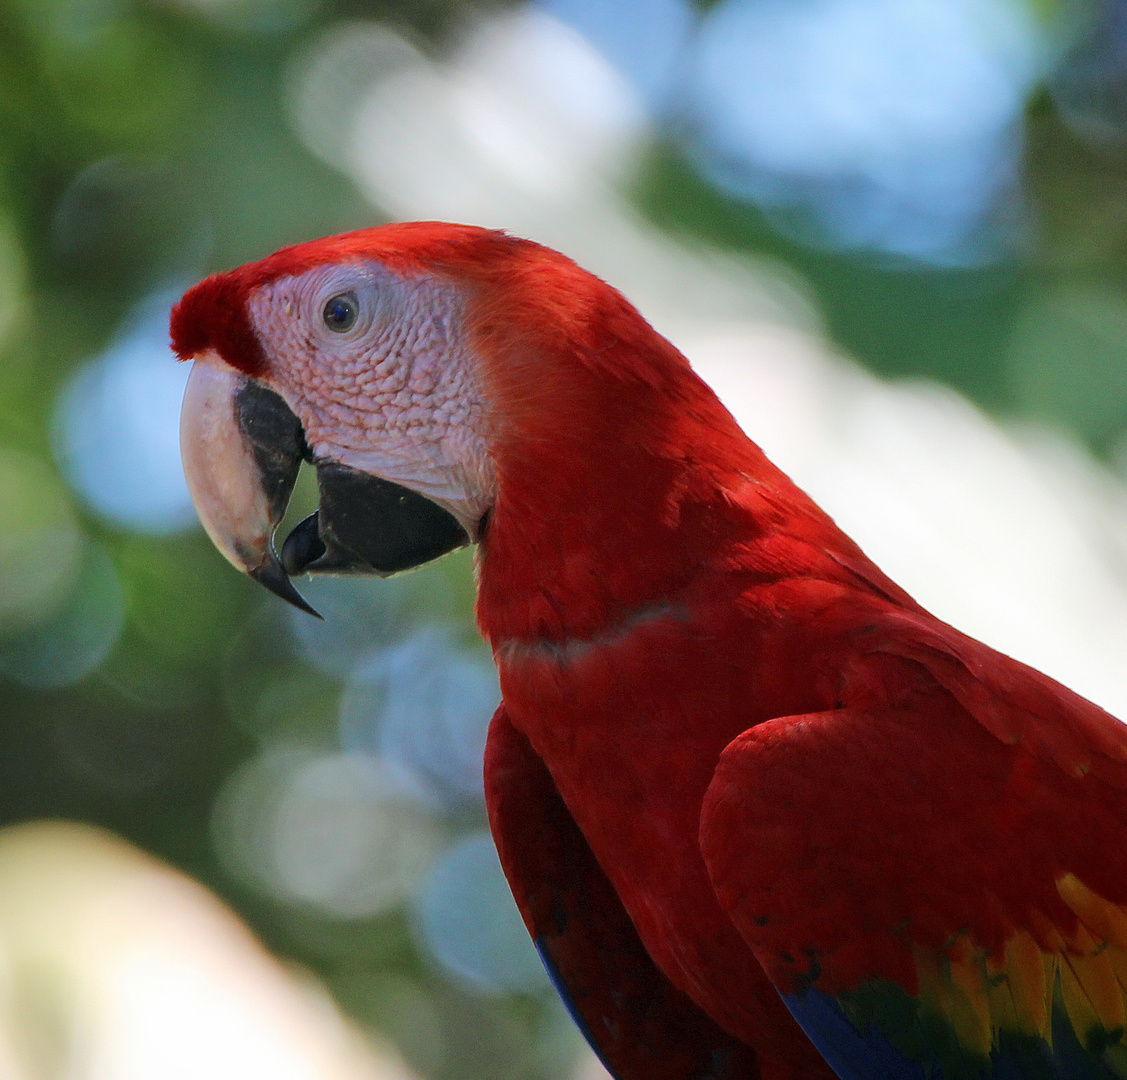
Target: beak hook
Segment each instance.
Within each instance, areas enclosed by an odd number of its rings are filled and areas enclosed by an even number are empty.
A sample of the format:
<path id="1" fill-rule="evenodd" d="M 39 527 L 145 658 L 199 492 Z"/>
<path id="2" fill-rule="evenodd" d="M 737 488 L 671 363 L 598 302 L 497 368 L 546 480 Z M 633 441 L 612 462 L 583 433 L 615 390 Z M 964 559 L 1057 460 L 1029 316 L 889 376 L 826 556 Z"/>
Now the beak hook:
<path id="1" fill-rule="evenodd" d="M 181 445 L 186 480 L 203 525 L 220 552 L 235 566 L 299 609 L 320 618 L 319 614 L 302 598 L 290 580 L 273 547 L 272 536 L 283 515 L 307 449 L 299 421 L 282 398 L 268 388 L 227 367 L 209 351 L 196 357 L 188 380 L 181 417 Z"/>
<path id="2" fill-rule="evenodd" d="M 258 567 L 248 572 L 251 577 L 277 596 L 303 611 L 319 619 L 324 619 L 301 595 L 294 586 L 284 567 L 272 549 L 267 560 Z"/>
<path id="3" fill-rule="evenodd" d="M 226 559 L 286 602 L 314 617 L 322 617 L 296 590 L 291 577 L 306 573 L 349 573 L 385 576 L 417 567 L 472 541 L 453 514 L 418 492 L 327 457 L 315 461 L 319 493 L 319 509 L 296 526 L 277 553 L 273 536 L 285 513 L 302 461 L 312 458 L 300 421 L 280 394 L 261 383 L 229 368 L 212 351 L 197 355 L 187 384 L 181 418 L 181 443 L 186 480 L 205 529 Z"/>

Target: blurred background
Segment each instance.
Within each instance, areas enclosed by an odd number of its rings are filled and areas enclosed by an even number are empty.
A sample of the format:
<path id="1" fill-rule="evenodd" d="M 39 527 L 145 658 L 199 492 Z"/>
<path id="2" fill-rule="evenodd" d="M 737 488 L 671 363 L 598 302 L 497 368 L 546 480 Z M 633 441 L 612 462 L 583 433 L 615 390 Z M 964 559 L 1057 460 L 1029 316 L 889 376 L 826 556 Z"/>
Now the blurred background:
<path id="1" fill-rule="evenodd" d="M 169 304 L 195 279 L 300 240 L 392 219 L 443 218 L 506 228 L 562 249 L 624 290 L 715 386 L 752 435 L 895 577 L 936 613 L 1127 717 L 1127 2 L 1104 0 L 0 0 L 0 931 L 0 1079 L 188 1077 L 595 1080 L 601 1073 L 554 999 L 513 907 L 485 829 L 479 757 L 499 688 L 472 621 L 471 554 L 463 552 L 391 581 L 322 580 L 302 586 L 325 622 L 291 611 L 227 567 L 199 530 L 180 473 L 176 422 L 186 373 L 166 347 Z"/>

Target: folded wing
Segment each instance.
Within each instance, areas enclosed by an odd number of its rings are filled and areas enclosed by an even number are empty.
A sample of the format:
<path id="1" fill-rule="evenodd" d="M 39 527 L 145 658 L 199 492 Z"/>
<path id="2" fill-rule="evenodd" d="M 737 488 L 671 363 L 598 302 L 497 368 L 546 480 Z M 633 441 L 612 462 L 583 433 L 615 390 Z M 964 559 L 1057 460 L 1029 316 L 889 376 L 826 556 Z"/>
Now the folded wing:
<path id="1" fill-rule="evenodd" d="M 718 897 L 802 1027 L 844 1080 L 953 1080 L 957 1077 L 1102 1078 L 1127 1076 L 1127 727 L 1045 677 L 914 614 L 890 627 L 868 628 L 854 667 L 874 688 L 869 700 L 814 715 L 779 718 L 750 729 L 726 748 L 706 798 L 701 826 L 702 848 Z"/>
<path id="2" fill-rule="evenodd" d="M 511 725 L 502 705 L 491 724 L 485 760 L 487 800 L 491 825 L 503 866 L 521 913 L 561 996 L 590 1045 L 617 1080 L 755 1080 L 760 1072 L 754 1050 L 726 1033 L 661 974 L 642 945 L 633 926 L 553 784 L 549 772 L 526 738 Z"/>

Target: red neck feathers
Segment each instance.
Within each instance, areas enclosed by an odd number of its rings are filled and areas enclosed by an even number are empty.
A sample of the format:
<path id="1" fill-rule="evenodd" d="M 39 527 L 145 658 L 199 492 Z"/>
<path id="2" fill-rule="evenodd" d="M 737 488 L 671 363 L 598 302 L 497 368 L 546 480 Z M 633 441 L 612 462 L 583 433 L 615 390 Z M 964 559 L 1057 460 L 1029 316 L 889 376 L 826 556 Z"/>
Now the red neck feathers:
<path id="1" fill-rule="evenodd" d="M 490 439 L 499 488 L 495 509 L 480 551 L 478 616 L 483 632 L 493 640 L 587 638 L 655 605 L 673 601 L 711 568 L 777 573 L 759 539 L 796 514 L 815 519 L 814 534 L 824 531 L 831 545 L 845 540 L 813 503 L 770 463 L 676 349 L 652 329 L 622 295 L 553 251 L 531 246 L 499 272 L 493 265 L 468 313 L 470 336 L 481 362 L 484 398 L 493 406 Z"/>

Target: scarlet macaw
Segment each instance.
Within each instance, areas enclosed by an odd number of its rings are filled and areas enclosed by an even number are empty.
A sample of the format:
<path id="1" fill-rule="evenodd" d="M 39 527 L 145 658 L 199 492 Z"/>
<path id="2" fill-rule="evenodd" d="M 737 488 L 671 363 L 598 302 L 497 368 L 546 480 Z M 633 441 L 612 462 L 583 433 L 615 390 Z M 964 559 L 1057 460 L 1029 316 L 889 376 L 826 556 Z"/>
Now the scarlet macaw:
<path id="1" fill-rule="evenodd" d="M 1127 1077 L 1127 729 L 1091 702 L 936 620 L 887 577 L 746 436 L 685 359 L 619 293 L 556 252 L 503 233 L 440 223 L 396 224 L 297 245 L 194 286 L 172 313 L 175 352 L 193 362 L 181 426 L 186 473 L 204 525 L 228 560 L 300 606 L 290 576 L 309 571 L 395 573 L 468 543 L 478 544 L 478 625 L 494 651 L 504 699 L 491 724 L 485 761 L 488 812 L 503 866 L 530 933 L 577 1023 L 618 1080 L 841 1078 L 864 1080 Z M 271 540 L 303 457 L 316 465 L 321 506 L 274 551 Z"/>

